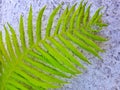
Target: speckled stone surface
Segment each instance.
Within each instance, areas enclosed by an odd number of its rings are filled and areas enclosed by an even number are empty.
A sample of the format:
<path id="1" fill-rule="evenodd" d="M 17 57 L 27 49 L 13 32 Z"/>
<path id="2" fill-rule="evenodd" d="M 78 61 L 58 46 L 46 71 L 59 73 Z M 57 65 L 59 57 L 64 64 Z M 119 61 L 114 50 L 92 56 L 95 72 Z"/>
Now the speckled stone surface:
<path id="1" fill-rule="evenodd" d="M 109 38 L 109 41 L 100 44 L 101 47 L 107 51 L 104 53 L 100 53 L 100 55 L 103 59 L 103 61 L 93 57 L 94 56 L 89 56 L 89 58 L 92 63 L 92 65 L 86 65 L 86 66 L 88 69 L 82 74 L 75 78 L 71 80 L 71 84 L 66 85 L 62 88 L 57 90 L 120 90 L 120 0 L 88 0 L 88 3 L 93 3 L 91 10 L 92 14 L 91 12 L 91 16 L 99 6 L 104 6 L 104 8 L 102 12 L 104 12 L 104 14 L 103 21 L 109 24 L 109 26 L 102 31 L 101 34 L 106 37 Z M 5 22 L 9 22 L 18 32 L 18 23 L 20 14 L 24 15 L 24 19 L 27 19 L 28 11 L 31 4 L 33 7 L 34 18 L 35 16 L 36 17 L 38 11 L 45 5 L 47 5 L 47 8 L 44 14 L 44 19 L 43 17 L 44 24 L 43 31 L 44 33 L 45 26 L 48 18 L 51 12 L 56 6 L 62 2 L 64 2 L 62 9 L 64 9 L 66 5 L 72 5 L 76 2 L 80 3 L 80 0 L 0 0 L 0 31 L 1 29 L 4 33 L 3 29 L 3 25 L 7 23 Z M 34 19 L 33 21 L 35 21 L 35 17 Z"/>

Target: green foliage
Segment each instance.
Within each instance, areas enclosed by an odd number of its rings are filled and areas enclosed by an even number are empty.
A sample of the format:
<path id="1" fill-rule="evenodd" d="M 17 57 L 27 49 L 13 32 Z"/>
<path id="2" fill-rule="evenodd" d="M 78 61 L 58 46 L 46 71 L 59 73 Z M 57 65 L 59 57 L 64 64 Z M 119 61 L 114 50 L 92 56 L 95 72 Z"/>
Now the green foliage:
<path id="1" fill-rule="evenodd" d="M 52 24 L 53 26 L 55 16 L 59 11 L 62 6 L 63 5 L 59 5 L 56 9 L 54 9 L 49 18 L 46 28 L 46 33 L 44 38 L 42 38 L 42 32 L 41 34 L 42 26 L 42 17 L 45 10 L 46 6 L 41 9 L 38 14 L 38 16 L 36 22 L 36 30 L 33 30 L 32 11 L 32 7 L 30 7 L 28 18 L 27 33 L 25 34 L 25 31 L 23 18 L 21 14 L 19 25 L 19 37 L 17 37 L 16 33 L 12 26 L 8 23 L 6 28 L 4 24 L 5 34 L 5 39 L 3 38 L 2 33 L 1 31 L 0 34 L 0 90 L 41 90 L 61 87 L 68 82 L 65 81 L 65 79 L 68 79 L 73 77 L 83 72 L 78 68 L 85 69 L 85 66 L 80 61 L 88 63 L 86 64 L 91 64 L 91 63 L 87 58 L 78 48 L 82 50 L 84 50 L 93 55 L 101 59 L 101 58 L 98 53 L 104 51 L 96 44 L 96 40 L 97 42 L 106 41 L 106 38 L 103 37 L 96 34 L 103 28 L 101 27 L 106 26 L 106 24 L 102 22 L 101 17 L 102 19 L 102 14 L 100 14 L 100 12 L 101 8 L 97 10 L 95 14 L 90 18 L 90 9 L 91 5 L 90 5 L 86 8 L 87 1 L 86 4 L 82 1 L 78 7 L 77 9 L 76 6 L 77 4 L 73 5 L 70 9 L 67 6 L 66 8 L 61 15 L 57 23 L 53 34 L 51 33 L 52 29 Z M 36 40 L 33 34 L 34 31 L 36 35 Z M 28 37 L 28 41 L 27 40 L 26 42 L 26 38 L 26 34 Z M 97 29 L 95 28 L 93 27 L 97 27 Z"/>

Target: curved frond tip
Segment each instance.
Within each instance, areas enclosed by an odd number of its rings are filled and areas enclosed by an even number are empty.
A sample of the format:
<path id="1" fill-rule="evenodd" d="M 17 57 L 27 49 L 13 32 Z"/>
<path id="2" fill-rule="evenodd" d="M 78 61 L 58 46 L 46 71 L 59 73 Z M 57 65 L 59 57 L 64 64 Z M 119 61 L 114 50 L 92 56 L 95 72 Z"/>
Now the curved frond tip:
<path id="1" fill-rule="evenodd" d="M 33 14 L 32 5 L 30 8 L 27 21 L 27 32 L 25 32 L 24 25 L 24 21 L 22 15 L 20 16 L 19 29 L 19 38 L 17 35 L 13 27 L 8 23 L 4 27 L 5 33 L 5 37 L 2 36 L 2 32 L 0 32 L 0 90 L 42 90 L 61 87 L 68 82 L 65 81 L 65 79 L 69 79 L 78 74 L 81 74 L 84 69 L 86 69 L 85 65 L 82 63 L 84 62 L 88 64 L 92 64 L 91 63 L 82 51 L 84 51 L 100 59 L 101 59 L 99 52 L 103 52 L 103 51 L 96 42 L 106 41 L 106 38 L 102 37 L 97 34 L 106 24 L 101 21 L 102 19 L 102 15 L 100 12 L 102 8 L 99 8 L 91 18 L 90 15 L 90 9 L 92 4 L 90 4 L 87 8 L 86 6 L 87 2 L 83 3 L 83 0 L 79 5 L 77 8 L 75 3 L 71 8 L 66 7 L 66 8 L 63 12 L 59 18 L 57 22 L 54 22 L 55 17 L 58 12 L 59 12 L 62 5 L 60 5 L 56 8 L 54 9 L 49 18 L 46 27 L 45 33 L 45 37 L 43 39 L 41 29 L 42 31 L 42 17 L 46 8 L 46 6 L 43 7 L 39 12 L 36 21 L 36 30 L 33 29 Z M 53 23 L 57 24 L 56 25 L 55 30 L 52 30 Z M 34 37 L 33 32 L 35 32 L 35 36 L 37 37 Z M 28 39 L 26 39 L 26 34 L 28 37 Z M 96 26 L 98 28 L 92 28 Z M 53 31 L 53 34 L 50 33 Z"/>

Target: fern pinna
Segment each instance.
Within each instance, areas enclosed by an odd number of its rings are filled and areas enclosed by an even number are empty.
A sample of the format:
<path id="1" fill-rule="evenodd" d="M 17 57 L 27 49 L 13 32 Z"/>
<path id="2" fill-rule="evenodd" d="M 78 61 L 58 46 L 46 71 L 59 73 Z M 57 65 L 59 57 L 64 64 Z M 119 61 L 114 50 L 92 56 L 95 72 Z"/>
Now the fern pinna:
<path id="1" fill-rule="evenodd" d="M 84 54 L 78 49 L 77 50 L 78 47 L 83 50 L 84 50 L 93 55 L 96 57 L 101 58 L 98 53 L 103 51 L 96 43 L 96 41 L 106 41 L 106 39 L 96 34 L 106 25 L 106 24 L 102 22 L 101 17 L 102 19 L 102 15 L 100 12 L 101 8 L 100 7 L 90 19 L 90 9 L 91 5 L 90 4 L 87 8 L 86 5 L 86 1 L 84 4 L 82 1 L 76 9 L 76 4 L 71 7 L 70 10 L 67 6 L 66 8 L 63 12 L 59 18 L 53 31 L 55 32 L 51 33 L 55 15 L 58 13 L 62 5 L 60 5 L 56 8 L 53 11 L 50 16 L 47 24 L 44 39 L 41 32 L 42 28 L 42 17 L 45 10 L 46 6 L 41 9 L 38 14 L 38 16 L 36 22 L 36 30 L 33 30 L 32 16 L 32 7 L 30 7 L 29 16 L 28 14 L 27 32 L 28 40 L 27 42 L 26 40 L 26 36 L 24 27 L 24 23 L 22 15 L 21 14 L 19 25 L 19 37 L 17 37 L 16 33 L 12 26 L 8 23 L 7 24 L 7 28 L 4 24 L 5 36 L 5 40 L 1 33 L 3 32 L 0 32 L 0 90 L 38 90 L 47 89 L 58 88 L 67 83 L 69 82 L 65 81 L 65 79 L 67 79 L 71 78 L 83 72 L 80 69 L 85 69 L 84 65 L 80 63 L 83 61 L 89 64 L 90 64 L 90 62 Z M 35 32 L 35 36 L 37 37 L 34 37 L 33 32 Z M 93 27 L 97 27 L 97 29 L 95 28 Z M 28 41 L 28 45 L 27 44 Z"/>

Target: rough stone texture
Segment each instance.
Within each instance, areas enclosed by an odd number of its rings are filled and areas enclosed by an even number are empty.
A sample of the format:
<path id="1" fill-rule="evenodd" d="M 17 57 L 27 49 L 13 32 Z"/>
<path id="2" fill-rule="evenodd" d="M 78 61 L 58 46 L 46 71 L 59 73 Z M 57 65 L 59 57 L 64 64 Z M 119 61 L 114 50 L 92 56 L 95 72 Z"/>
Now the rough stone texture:
<path id="1" fill-rule="evenodd" d="M 101 47 L 107 51 L 104 53 L 100 53 L 103 59 L 103 61 L 96 58 L 94 58 L 91 56 L 90 55 L 90 60 L 92 63 L 92 65 L 85 65 L 89 68 L 83 74 L 71 80 L 71 84 L 67 85 L 66 85 L 62 88 L 57 90 L 120 90 L 120 0 L 88 0 L 88 3 L 93 3 L 92 10 L 91 8 L 92 15 L 98 7 L 103 6 L 104 6 L 104 11 L 103 9 L 104 15 L 103 20 L 110 25 L 102 31 L 101 34 L 110 39 L 106 42 L 105 43 L 101 43 Z M 34 17 L 36 17 L 38 10 L 45 5 L 47 5 L 47 10 L 45 11 L 44 18 L 44 23 L 47 22 L 47 19 L 50 14 L 50 13 L 56 6 L 62 2 L 64 2 L 63 10 L 65 7 L 65 6 L 69 4 L 72 5 L 76 2 L 80 3 L 80 0 L 0 0 L 0 31 L 1 29 L 4 33 L 3 29 L 3 25 L 7 23 L 5 22 L 9 22 L 18 32 L 18 23 L 21 12 L 25 19 L 27 18 L 28 11 L 31 4 L 33 7 L 34 13 Z M 45 26 L 43 29 L 43 33 L 45 28 Z"/>

